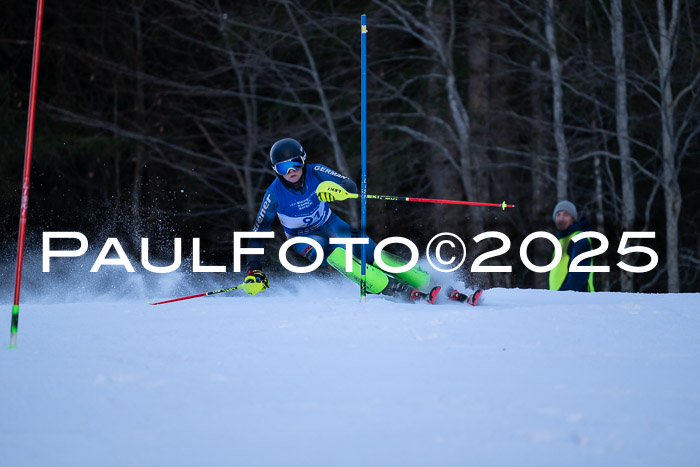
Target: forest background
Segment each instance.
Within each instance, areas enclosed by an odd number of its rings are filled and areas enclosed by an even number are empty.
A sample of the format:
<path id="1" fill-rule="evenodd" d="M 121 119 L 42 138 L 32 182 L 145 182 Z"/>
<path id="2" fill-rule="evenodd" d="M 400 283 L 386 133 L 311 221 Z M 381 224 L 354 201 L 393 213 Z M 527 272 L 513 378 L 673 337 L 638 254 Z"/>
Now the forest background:
<path id="1" fill-rule="evenodd" d="M 172 258 L 173 237 L 182 237 L 186 257 L 193 237 L 201 238 L 203 263 L 231 265 L 232 231 L 250 231 L 265 189 L 274 178 L 268 162 L 269 147 L 279 138 L 292 137 L 304 144 L 310 162 L 322 163 L 360 182 L 360 14 L 368 15 L 368 193 L 516 204 L 514 210 L 368 200 L 368 232 L 376 241 L 399 234 L 422 246 L 436 233 L 451 231 L 467 242 L 470 258 L 501 245 L 497 240 L 473 243 L 474 235 L 493 230 L 506 233 L 513 242 L 509 252 L 484 263 L 513 265 L 513 273 L 474 273 L 468 280 L 483 286 L 546 287 L 546 274 L 535 274 L 523 266 L 517 250 L 528 233 L 553 230 L 552 210 L 558 199 L 569 199 L 611 243 L 595 263 L 610 265 L 612 272 L 595 274 L 597 289 L 652 292 L 700 292 L 700 171 L 698 134 L 700 130 L 700 3 L 694 0 L 468 1 L 338 1 L 108 0 L 100 1 L 48 0 L 45 5 L 28 226 L 29 246 L 39 252 L 42 231 L 81 231 L 99 248 L 107 237 L 115 237 L 138 259 L 141 236 L 150 238 L 153 257 Z M 0 5 L 0 254 L 13 260 L 16 244 L 36 4 L 11 0 Z M 657 238 L 638 242 L 657 251 L 660 263 L 652 272 L 629 275 L 616 266 L 621 235 L 627 231 L 654 231 Z M 529 258 L 540 266 L 550 261 L 552 246 L 542 239 L 530 245 Z M 341 216 L 359 226 L 359 203 L 334 203 Z M 268 258 L 284 238 L 277 224 L 275 241 L 268 243 Z M 628 255 L 624 262 L 647 264 L 648 255 Z"/>

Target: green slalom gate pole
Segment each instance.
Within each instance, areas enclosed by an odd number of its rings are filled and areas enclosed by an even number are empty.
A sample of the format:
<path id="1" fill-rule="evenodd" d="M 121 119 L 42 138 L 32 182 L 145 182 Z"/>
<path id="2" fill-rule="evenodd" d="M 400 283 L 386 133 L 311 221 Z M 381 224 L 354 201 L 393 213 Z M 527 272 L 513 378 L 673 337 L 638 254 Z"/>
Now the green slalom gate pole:
<path id="1" fill-rule="evenodd" d="M 14 300 L 12 308 L 10 348 L 15 348 L 17 339 L 21 283 L 26 230 L 28 202 L 32 152 L 34 129 L 39 59 L 43 13 L 43 0 L 37 0 L 33 54 L 28 112 L 28 120 L 25 146 L 24 169 L 22 185 L 18 242 L 14 296 Z"/>
<path id="2" fill-rule="evenodd" d="M 366 216 L 367 182 L 367 102 L 366 104 L 367 85 L 366 40 L 367 32 L 366 15 L 361 15 L 361 173 L 361 238 L 366 238 Z M 361 278 L 360 287 L 361 301 L 365 302 L 367 284 L 366 283 L 366 258 L 367 244 L 361 244 Z"/>

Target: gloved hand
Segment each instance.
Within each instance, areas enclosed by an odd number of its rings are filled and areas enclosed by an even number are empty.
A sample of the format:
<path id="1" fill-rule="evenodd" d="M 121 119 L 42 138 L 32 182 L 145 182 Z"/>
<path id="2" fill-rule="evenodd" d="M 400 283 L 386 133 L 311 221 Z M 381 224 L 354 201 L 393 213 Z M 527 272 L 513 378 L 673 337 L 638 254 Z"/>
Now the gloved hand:
<path id="1" fill-rule="evenodd" d="M 316 192 L 317 196 L 320 201 L 330 202 L 339 201 L 347 198 L 348 193 L 344 190 L 342 186 L 334 182 L 330 181 L 323 182 L 317 187 Z M 344 193 L 345 197 L 342 196 Z"/>
<path id="2" fill-rule="evenodd" d="M 254 295 L 268 288 L 269 288 L 269 282 L 267 276 L 260 270 L 248 270 L 248 274 L 245 278 L 243 286 L 245 292 L 251 295 Z"/>
<path id="3" fill-rule="evenodd" d="M 318 199 L 321 201 L 330 202 L 334 202 L 336 199 L 334 195 L 330 193 L 324 192 L 320 193 L 317 193 Z"/>

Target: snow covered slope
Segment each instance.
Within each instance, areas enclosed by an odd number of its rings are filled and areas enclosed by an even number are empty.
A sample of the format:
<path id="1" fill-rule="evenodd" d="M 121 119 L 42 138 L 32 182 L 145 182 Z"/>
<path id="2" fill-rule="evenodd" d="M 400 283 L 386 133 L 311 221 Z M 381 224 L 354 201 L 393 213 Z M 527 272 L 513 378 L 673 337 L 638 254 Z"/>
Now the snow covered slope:
<path id="1" fill-rule="evenodd" d="M 277 286 L 252 298 L 238 292 L 150 307 L 143 301 L 98 300 L 87 303 L 50 303 L 40 299 L 22 305 L 17 349 L 0 351 L 0 391 L 4 405 L 0 426 L 0 465 L 26 466 L 133 465 L 349 466 L 632 465 L 665 466 L 698 465 L 700 457 L 700 294 L 655 295 L 496 289 L 485 292 L 482 306 L 400 304 L 372 295 L 365 304 L 359 303 L 356 287 L 348 282 L 309 279 L 299 288 Z M 9 336 L 9 303 L 6 316 Z"/>

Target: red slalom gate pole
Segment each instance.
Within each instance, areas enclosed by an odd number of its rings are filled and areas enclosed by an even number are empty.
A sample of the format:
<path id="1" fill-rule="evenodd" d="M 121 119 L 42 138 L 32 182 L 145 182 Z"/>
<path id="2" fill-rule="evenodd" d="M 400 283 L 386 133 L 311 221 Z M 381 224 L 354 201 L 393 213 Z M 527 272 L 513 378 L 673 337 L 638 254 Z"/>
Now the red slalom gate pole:
<path id="1" fill-rule="evenodd" d="M 378 195 L 367 195 L 367 199 L 373 199 L 393 201 L 422 202 L 444 204 L 468 205 L 477 206 L 481 206 L 500 207 L 503 211 L 507 208 L 514 208 L 516 205 L 508 204 L 504 201 L 501 203 L 492 203 L 476 202 L 452 200 L 419 198 L 398 196 Z M 356 197 L 357 195 L 348 194 L 348 197 Z"/>
<path id="2" fill-rule="evenodd" d="M 33 54 L 30 89 L 27 130 L 25 147 L 24 170 L 22 185 L 18 242 L 14 296 L 11 324 L 11 339 L 9 348 L 15 348 L 16 346 L 19 312 L 19 305 L 24 251 L 26 231 L 28 199 L 30 180 L 31 163 L 34 129 L 39 60 L 44 0 L 37 0 Z"/>

